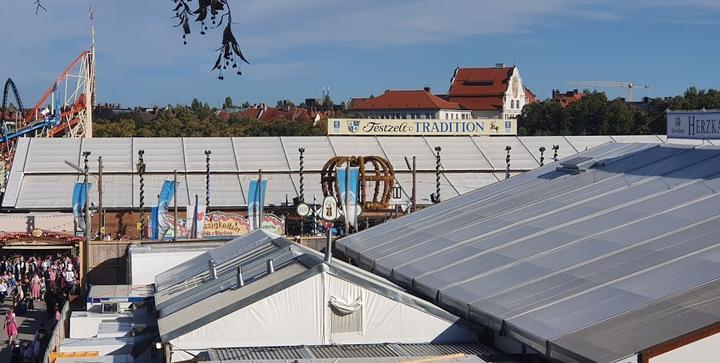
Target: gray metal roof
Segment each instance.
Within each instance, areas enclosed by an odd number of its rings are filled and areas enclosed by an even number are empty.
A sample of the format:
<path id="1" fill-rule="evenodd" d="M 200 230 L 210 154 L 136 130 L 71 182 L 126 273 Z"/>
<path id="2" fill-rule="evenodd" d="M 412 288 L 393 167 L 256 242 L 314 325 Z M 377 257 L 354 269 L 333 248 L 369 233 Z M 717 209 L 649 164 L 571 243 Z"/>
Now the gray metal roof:
<path id="1" fill-rule="evenodd" d="M 335 260 L 327 265 L 318 252 L 267 232 L 258 230 L 198 256 L 179 266 L 156 276 L 155 302 L 159 317 L 158 322 L 161 337 L 167 342 L 213 321 L 324 271 L 345 280 L 370 289 L 377 293 L 412 306 L 449 322 L 459 322 L 457 317 L 423 300 L 407 294 L 400 288 L 385 279 L 351 265 Z M 209 259 L 216 260 L 217 279 L 210 278 Z M 242 268 L 244 287 L 238 287 L 236 274 L 238 267 Z M 275 273 L 268 273 L 267 260 L 273 260 Z"/>
<path id="2" fill-rule="evenodd" d="M 408 288 L 455 313 L 519 339 L 546 354 L 560 359 L 606 361 L 623 358 L 672 338 L 720 321 L 717 298 L 720 294 L 720 222 L 720 148 L 713 146 L 635 144 L 606 144 L 569 158 L 375 227 L 339 241 L 338 248 L 358 261 L 359 265 Z M 638 322 L 652 323 L 653 330 L 640 329 Z"/>
<path id="3" fill-rule="evenodd" d="M 487 362 L 481 358 L 497 354 L 485 346 L 474 344 L 369 344 L 367 345 L 337 345 L 315 346 L 271 347 L 225 348 L 209 349 L 208 353 L 210 361 L 243 361 L 262 360 L 266 361 L 279 360 L 319 360 L 326 359 L 334 361 L 346 359 L 396 358 L 391 361 L 448 356 L 460 354 L 473 358 L 472 362 Z"/>
<path id="4" fill-rule="evenodd" d="M 496 181 L 494 175 L 504 178 L 506 146 L 511 146 L 511 170 L 513 174 L 534 169 L 539 165 L 539 146 L 546 147 L 546 162 L 552 157 L 552 145 L 560 145 L 559 156 L 568 156 L 586 148 L 621 139 L 661 143 L 663 139 L 653 136 L 498 137 L 319 137 L 176 138 L 95 138 L 91 139 L 47 138 L 19 138 L 12 169 L 8 176 L 6 192 L 2 201 L 2 207 L 22 209 L 70 209 L 73 184 L 81 179 L 77 171 L 66 165 L 65 160 L 80 166 L 83 151 L 91 151 L 89 166 L 91 173 L 96 173 L 98 168 L 97 158 L 102 155 L 104 166 L 104 208 L 136 208 L 139 204 L 139 179 L 135 172 L 139 149 L 145 150 L 145 206 L 155 206 L 162 181 L 173 178 L 173 171 L 177 169 L 179 182 L 178 206 L 190 205 L 196 194 L 205 195 L 205 150 L 211 150 L 211 205 L 218 207 L 245 207 L 248 181 L 255 178 L 259 168 L 269 180 L 267 204 L 279 206 L 299 193 L 299 170 L 298 147 L 305 147 L 306 200 L 311 200 L 314 193 L 321 199 L 318 182 L 320 169 L 331 157 L 352 155 L 379 156 L 389 159 L 398 174 L 398 179 L 404 190 L 402 203 L 407 203 L 410 194 L 409 171 L 403 158 L 416 156 L 420 179 L 429 181 L 419 195 L 421 203 L 429 204 L 429 193 L 434 192 L 435 146 L 442 147 L 443 200 Z M 98 194 L 96 185 L 90 192 L 90 201 L 97 204 Z"/>

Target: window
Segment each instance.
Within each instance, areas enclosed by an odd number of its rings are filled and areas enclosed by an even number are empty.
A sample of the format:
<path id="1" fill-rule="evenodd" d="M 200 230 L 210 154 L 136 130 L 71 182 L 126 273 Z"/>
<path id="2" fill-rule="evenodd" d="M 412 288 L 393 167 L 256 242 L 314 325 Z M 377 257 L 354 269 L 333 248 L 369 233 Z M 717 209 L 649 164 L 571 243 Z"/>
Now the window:
<path id="1" fill-rule="evenodd" d="M 348 333 L 353 333 L 362 334 L 362 307 L 361 307 L 351 313 L 343 315 L 331 308 L 331 334 Z"/>

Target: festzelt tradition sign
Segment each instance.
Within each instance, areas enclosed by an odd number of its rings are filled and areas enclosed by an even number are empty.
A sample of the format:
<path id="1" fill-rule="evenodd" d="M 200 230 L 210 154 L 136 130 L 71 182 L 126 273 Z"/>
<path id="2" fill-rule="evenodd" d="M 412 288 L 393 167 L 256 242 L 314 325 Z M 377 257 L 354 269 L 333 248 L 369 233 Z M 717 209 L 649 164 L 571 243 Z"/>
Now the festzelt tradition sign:
<path id="1" fill-rule="evenodd" d="M 720 111 L 715 110 L 711 111 L 667 111 L 667 138 L 673 138 L 700 139 L 720 139 Z"/>
<path id="2" fill-rule="evenodd" d="M 517 135 L 517 121 L 513 119 L 504 120 L 494 119 L 450 120 L 428 119 L 328 119 L 328 135 L 356 135 L 379 136 L 476 136 L 499 135 Z"/>

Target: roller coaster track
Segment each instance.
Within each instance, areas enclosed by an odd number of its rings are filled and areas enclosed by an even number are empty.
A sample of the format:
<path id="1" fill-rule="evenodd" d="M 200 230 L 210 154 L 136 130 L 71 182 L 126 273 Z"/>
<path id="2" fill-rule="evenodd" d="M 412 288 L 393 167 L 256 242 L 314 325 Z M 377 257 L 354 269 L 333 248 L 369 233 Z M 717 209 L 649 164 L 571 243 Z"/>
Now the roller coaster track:
<path id="1" fill-rule="evenodd" d="M 18 120 L 13 124 L 15 130 L 9 130 L 4 122 L 0 133 L 0 151 L 6 151 L 9 155 L 12 142 L 17 138 L 26 136 L 43 137 L 91 137 L 92 103 L 94 96 L 94 53 L 90 51 L 84 51 L 70 63 L 54 81 L 36 104 Z M 9 91 L 13 91 L 20 110 L 24 110 L 17 88 L 12 80 L 8 79 L 4 89 L 1 119 L 9 118 L 5 113 Z"/>
<path id="2" fill-rule="evenodd" d="M 2 105 L 0 109 L 0 117 L 5 117 L 5 113 L 7 109 L 7 102 L 10 90 L 12 91 L 15 97 L 17 104 L 18 110 L 22 113 L 24 110 L 23 104 L 20 96 L 15 84 L 11 78 L 8 78 L 5 83 L 4 87 L 3 96 L 3 100 Z"/>

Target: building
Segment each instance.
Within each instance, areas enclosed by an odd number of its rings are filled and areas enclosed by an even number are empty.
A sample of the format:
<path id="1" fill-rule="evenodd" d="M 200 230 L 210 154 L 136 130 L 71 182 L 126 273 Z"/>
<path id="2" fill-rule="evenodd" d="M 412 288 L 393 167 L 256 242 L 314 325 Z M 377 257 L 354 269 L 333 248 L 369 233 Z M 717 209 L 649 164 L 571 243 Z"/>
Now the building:
<path id="1" fill-rule="evenodd" d="M 210 349 L 259 347 L 265 349 L 284 347 L 382 344 L 388 343 L 411 344 L 477 344 L 478 336 L 471 325 L 447 312 L 398 288 L 384 279 L 280 237 L 259 230 L 200 255 L 155 277 L 155 304 L 161 341 L 172 362 L 184 361 Z"/>
<path id="2" fill-rule="evenodd" d="M 447 99 L 451 102 L 457 103 L 465 109 L 472 110 L 472 118 L 485 118 L 508 119 L 516 118 L 520 113 L 523 107 L 535 100 L 535 95 L 525 87 L 518 66 L 508 67 L 500 63 L 492 68 L 457 68 L 453 75 Z"/>
<path id="3" fill-rule="evenodd" d="M 472 119 L 472 115 L 470 111 L 462 107 L 457 103 L 453 102 L 449 102 L 432 94 L 430 88 L 426 88 L 422 90 L 389 90 L 379 96 L 368 99 L 361 103 L 350 108 L 348 112 L 362 118 L 377 119 L 427 119 L 450 120 L 467 120 Z"/>
<path id="4" fill-rule="evenodd" d="M 567 107 L 573 103 L 578 101 L 582 99 L 586 94 L 577 90 L 579 89 L 574 89 L 574 90 L 563 93 L 558 90 L 552 90 L 552 100 L 559 103 L 563 108 Z"/>
<path id="5" fill-rule="evenodd" d="M 405 287 L 454 313 L 494 331 L 506 352 L 532 349 L 548 359 L 566 362 L 687 362 L 717 359 L 720 340 L 720 225 L 717 221 L 720 209 L 720 146 L 696 145 L 606 144 L 555 163 L 358 233 L 338 241 L 338 249 L 362 267 Z"/>

